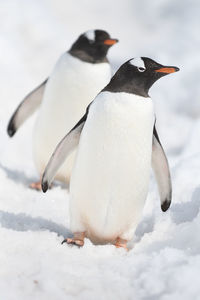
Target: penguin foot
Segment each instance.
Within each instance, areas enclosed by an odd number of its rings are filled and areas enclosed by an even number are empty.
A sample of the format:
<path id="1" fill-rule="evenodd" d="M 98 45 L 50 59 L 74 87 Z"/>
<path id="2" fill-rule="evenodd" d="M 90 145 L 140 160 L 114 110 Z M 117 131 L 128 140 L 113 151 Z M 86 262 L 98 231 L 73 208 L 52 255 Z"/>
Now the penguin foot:
<path id="1" fill-rule="evenodd" d="M 34 189 L 38 191 L 42 191 L 42 185 L 41 181 L 42 183 L 41 179 L 40 181 L 32 183 L 29 185 L 29 188 Z M 53 185 L 53 183 L 47 188 L 50 189 L 51 189 Z"/>
<path id="2" fill-rule="evenodd" d="M 39 181 L 37 182 L 32 183 L 28 186 L 32 189 L 34 189 L 40 191 L 42 190 L 41 183 L 41 181 Z"/>
<path id="3" fill-rule="evenodd" d="M 116 248 L 123 248 L 127 251 L 129 251 L 129 249 L 127 247 L 127 240 L 122 239 L 118 237 L 116 240 L 115 244 Z"/>
<path id="4" fill-rule="evenodd" d="M 66 244 L 71 244 L 81 247 L 84 245 L 84 241 L 82 240 L 77 239 L 73 238 L 67 238 L 63 240 L 61 244 L 68 243 Z"/>
<path id="5" fill-rule="evenodd" d="M 61 244 L 67 243 L 68 244 L 72 244 L 78 246 L 78 247 L 82 247 L 84 244 L 85 233 L 84 232 L 82 233 L 75 233 L 73 238 L 67 238 L 63 240 Z"/>

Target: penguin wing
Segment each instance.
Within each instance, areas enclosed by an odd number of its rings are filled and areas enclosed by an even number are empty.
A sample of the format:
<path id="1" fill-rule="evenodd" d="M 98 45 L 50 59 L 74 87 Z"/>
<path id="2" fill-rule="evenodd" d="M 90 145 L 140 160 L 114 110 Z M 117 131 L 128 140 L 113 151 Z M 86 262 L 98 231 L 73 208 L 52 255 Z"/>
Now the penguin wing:
<path id="1" fill-rule="evenodd" d="M 172 195 L 172 188 L 170 172 L 167 158 L 164 151 L 160 141 L 159 138 L 155 125 L 154 126 L 153 135 L 152 156 L 152 166 L 157 182 L 159 192 L 160 196 L 161 206 L 162 211 L 165 211 L 170 207 Z"/>
<path id="2" fill-rule="evenodd" d="M 64 162 L 69 154 L 76 148 L 79 142 L 80 136 L 86 120 L 88 112 L 88 107 L 87 110 L 85 114 L 80 120 L 71 130 L 60 142 L 57 146 L 50 159 L 45 169 L 42 179 L 42 187 L 43 193 L 47 191 L 52 181 L 58 170 Z"/>
<path id="3" fill-rule="evenodd" d="M 10 137 L 11 137 L 15 134 L 18 129 L 28 118 L 30 116 L 34 113 L 40 104 L 41 104 L 44 92 L 45 87 L 48 80 L 48 77 L 44 82 L 37 87 L 31 92 L 27 95 L 19 105 L 13 114 L 10 120 L 7 128 L 7 132 Z"/>

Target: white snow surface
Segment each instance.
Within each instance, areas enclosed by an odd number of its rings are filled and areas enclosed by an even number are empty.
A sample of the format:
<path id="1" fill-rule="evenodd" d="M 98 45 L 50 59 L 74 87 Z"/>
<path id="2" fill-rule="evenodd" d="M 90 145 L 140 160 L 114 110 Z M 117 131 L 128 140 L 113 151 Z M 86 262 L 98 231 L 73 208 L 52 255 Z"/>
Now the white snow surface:
<path id="1" fill-rule="evenodd" d="M 199 274 L 200 266 L 200 145 L 200 94 L 199 75 L 200 69 L 199 0 L 186 1 L 160 0 L 151 1 L 139 0 L 98 1 L 84 0 L 77 2 L 73 0 L 20 0 L 0 0 L 0 50 L 1 81 L 0 98 L 1 103 L 0 116 L 0 295 L 0 300 L 65 299 L 113 299 L 156 300 L 200 300 Z M 180 72 L 165 77 L 157 82 L 151 90 L 151 95 L 156 107 L 157 125 L 160 138 L 168 156 L 173 182 L 173 202 L 168 212 L 163 213 L 160 208 L 159 198 L 155 182 L 152 177 L 147 201 L 142 218 L 138 226 L 128 253 L 111 245 L 95 246 L 87 239 L 84 247 L 80 249 L 61 244 L 62 239 L 70 234 L 69 229 L 68 192 L 64 186 L 57 185 L 45 194 L 31 190 L 26 186 L 38 177 L 32 159 L 32 130 L 35 117 L 31 118 L 11 140 L 7 135 L 6 127 L 12 112 L 27 93 L 46 78 L 60 54 L 69 48 L 79 34 L 91 29 L 106 29 L 113 38 L 117 38 L 121 41 L 109 50 L 109 58 L 115 71 L 124 61 L 134 57 L 148 56 L 165 65 L 174 65 L 180 67 Z"/>

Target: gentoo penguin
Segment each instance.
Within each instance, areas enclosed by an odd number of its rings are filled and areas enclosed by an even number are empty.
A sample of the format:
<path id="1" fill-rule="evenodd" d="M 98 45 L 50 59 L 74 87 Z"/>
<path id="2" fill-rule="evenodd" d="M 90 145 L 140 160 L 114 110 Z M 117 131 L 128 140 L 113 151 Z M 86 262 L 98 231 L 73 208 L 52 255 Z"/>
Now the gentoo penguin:
<path id="1" fill-rule="evenodd" d="M 148 91 L 155 81 L 168 74 L 178 71 L 178 67 L 164 66 L 147 57 L 132 59 L 123 64 L 112 78 L 109 84 L 102 90 L 88 107 L 85 114 L 58 145 L 49 162 L 43 175 L 42 186 L 43 192 L 47 190 L 58 168 L 73 149 L 78 145 L 78 149 L 70 183 L 70 226 L 74 236 L 63 241 L 81 246 L 84 244 L 84 237 L 88 237 L 95 243 L 112 243 L 119 247 L 127 248 L 127 242 L 132 238 L 142 213 L 147 195 L 150 175 L 151 161 L 153 165 L 159 188 L 162 210 L 166 211 L 170 205 L 172 192 L 170 174 L 167 160 L 156 130 L 153 104 Z"/>
<path id="2" fill-rule="evenodd" d="M 33 156 L 38 171 L 41 176 L 48 161 L 53 151 L 60 140 L 72 127 L 76 121 L 84 114 L 86 107 L 109 81 L 111 77 L 111 70 L 110 65 L 106 56 L 109 48 L 117 42 L 117 39 L 112 39 L 108 33 L 102 30 L 91 30 L 79 36 L 69 51 L 64 53 L 57 62 L 50 77 L 46 80 L 25 98 L 15 111 L 9 122 L 7 131 L 10 137 L 12 137 L 25 120 L 40 106 L 39 114 L 35 124 L 33 136 Z M 75 153 L 71 153 L 67 160 L 57 174 L 56 179 L 63 181 L 69 181 L 71 170 L 73 164 Z M 30 184 L 32 188 L 41 189 L 40 181 Z"/>

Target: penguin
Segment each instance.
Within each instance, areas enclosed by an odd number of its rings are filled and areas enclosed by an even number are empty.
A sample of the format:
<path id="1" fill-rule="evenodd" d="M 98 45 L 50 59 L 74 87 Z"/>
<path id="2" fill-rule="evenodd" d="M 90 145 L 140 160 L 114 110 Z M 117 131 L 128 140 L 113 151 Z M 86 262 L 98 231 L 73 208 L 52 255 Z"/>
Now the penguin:
<path id="1" fill-rule="evenodd" d="M 7 130 L 9 136 L 12 137 L 27 118 L 31 115 L 40 107 L 38 116 L 36 120 L 33 132 L 33 156 L 36 167 L 41 178 L 44 169 L 53 151 L 60 140 L 72 127 L 76 121 L 84 114 L 86 107 L 109 81 L 111 77 L 111 68 L 108 60 L 106 56 L 108 51 L 111 46 L 119 41 L 116 39 L 112 39 L 106 31 L 100 30 L 90 30 L 82 34 L 78 38 L 69 50 L 62 55 L 56 64 L 51 75 L 45 81 L 29 94 L 25 98 L 15 111 L 9 122 Z M 75 150 L 69 157 L 57 174 L 56 179 L 62 181 L 69 182 L 70 177 L 75 155 Z M 29 187 L 41 190 L 41 179 L 39 181 L 31 184 Z"/>
<path id="2" fill-rule="evenodd" d="M 80 120 L 61 141 L 54 152 L 44 172 L 42 182 L 42 190 L 46 192 L 59 167 L 74 148 L 78 146 L 77 154 L 70 182 L 70 198 L 69 202 L 70 214 L 70 228 L 73 234 L 73 238 L 66 238 L 63 242 L 83 246 L 85 236 L 93 242 L 99 244 L 111 243 L 118 247 L 127 248 L 127 244 L 132 238 L 141 217 L 147 196 L 150 176 L 151 163 L 155 174 L 159 191 L 162 211 L 166 211 L 170 206 L 172 195 L 172 189 L 170 172 L 168 162 L 157 132 L 155 124 L 155 117 L 152 99 L 149 95 L 149 90 L 155 81 L 168 74 L 179 71 L 178 67 L 162 65 L 147 57 L 132 58 L 122 65 L 112 78 L 108 85 L 102 90 L 88 107 L 85 114 Z"/>

